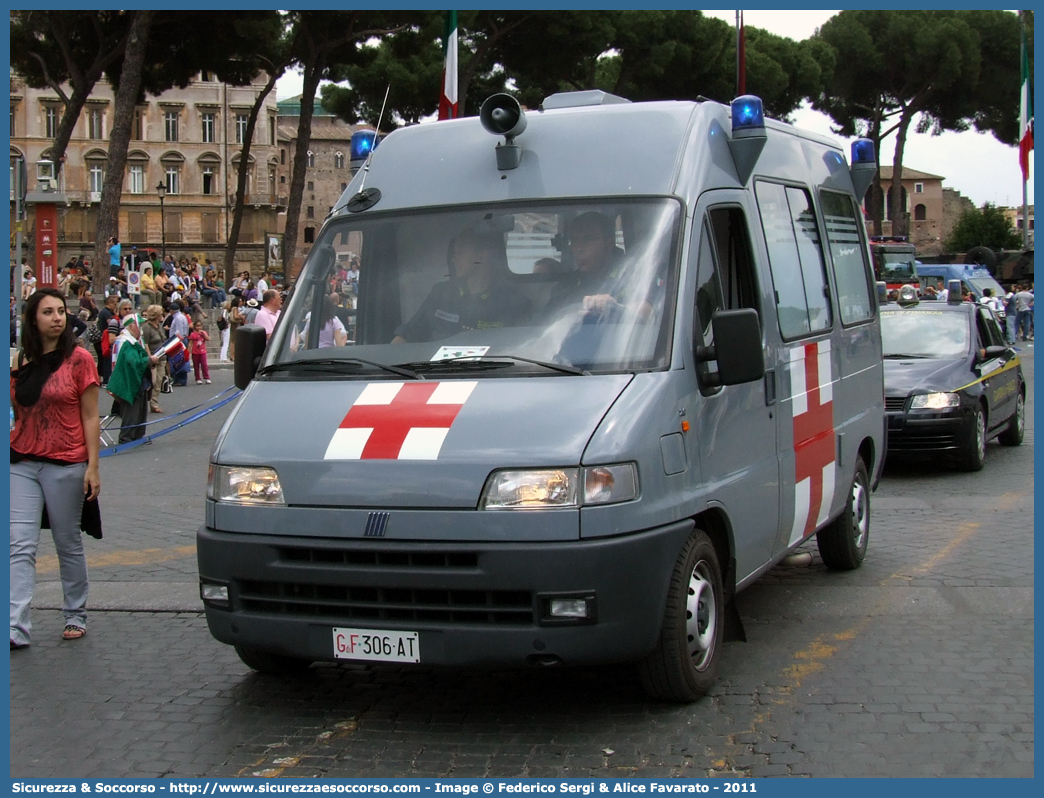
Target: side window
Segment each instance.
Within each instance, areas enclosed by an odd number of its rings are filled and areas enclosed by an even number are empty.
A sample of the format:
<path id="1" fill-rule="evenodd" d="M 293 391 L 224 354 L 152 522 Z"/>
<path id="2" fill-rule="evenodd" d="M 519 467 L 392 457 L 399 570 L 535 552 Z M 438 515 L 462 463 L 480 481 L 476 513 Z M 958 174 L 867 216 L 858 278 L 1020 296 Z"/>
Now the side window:
<path id="1" fill-rule="evenodd" d="M 979 309 L 979 317 L 980 335 L 984 340 L 984 346 L 1006 346 L 1006 339 L 995 317 L 991 311 L 983 309 Z"/>
<path id="2" fill-rule="evenodd" d="M 822 191 L 820 195 L 826 229 L 826 236 L 831 256 L 838 299 L 838 311 L 843 324 L 848 325 L 872 318 L 874 311 L 870 282 L 870 273 L 859 231 L 862 222 L 852 197 L 834 191 Z"/>
<path id="3" fill-rule="evenodd" d="M 767 244 L 777 306 L 779 328 L 784 339 L 791 339 L 829 329 L 832 323 L 820 237 L 809 193 L 803 189 L 758 181 L 756 185 L 756 194 Z"/>
<path id="4" fill-rule="evenodd" d="M 715 310 L 750 308 L 758 309 L 757 297 L 758 293 L 746 219 L 741 209 L 736 207 L 721 207 L 710 210 L 702 225 L 698 254 L 695 325 L 694 336 L 696 342 L 708 347 L 714 344 L 711 320 Z M 702 377 L 716 373 L 716 362 L 698 364 L 698 372 Z"/>

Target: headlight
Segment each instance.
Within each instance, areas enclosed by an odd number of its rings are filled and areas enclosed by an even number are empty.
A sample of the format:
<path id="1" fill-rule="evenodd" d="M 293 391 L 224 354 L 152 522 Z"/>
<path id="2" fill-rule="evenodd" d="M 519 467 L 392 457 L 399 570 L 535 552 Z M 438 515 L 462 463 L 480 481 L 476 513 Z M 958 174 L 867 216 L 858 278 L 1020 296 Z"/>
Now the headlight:
<path id="1" fill-rule="evenodd" d="M 958 393 L 940 393 L 942 392 L 912 396 L 911 409 L 943 409 L 953 407 L 957 407 L 961 404 Z"/>
<path id="2" fill-rule="evenodd" d="M 561 469 L 520 470 L 500 471 L 492 474 L 488 480 L 480 502 L 480 509 L 528 509 L 578 507 L 578 468 Z"/>
<path id="3" fill-rule="evenodd" d="M 564 508 L 629 501 L 638 497 L 637 469 L 633 463 L 580 468 L 507 470 L 495 472 L 487 481 L 480 502 L 480 509 L 533 509 Z"/>
<path id="4" fill-rule="evenodd" d="M 208 485 L 208 498 L 219 502 L 252 505 L 258 504 L 285 505 L 283 494 L 277 473 L 274 469 L 265 467 L 242 467 L 211 464 Z"/>

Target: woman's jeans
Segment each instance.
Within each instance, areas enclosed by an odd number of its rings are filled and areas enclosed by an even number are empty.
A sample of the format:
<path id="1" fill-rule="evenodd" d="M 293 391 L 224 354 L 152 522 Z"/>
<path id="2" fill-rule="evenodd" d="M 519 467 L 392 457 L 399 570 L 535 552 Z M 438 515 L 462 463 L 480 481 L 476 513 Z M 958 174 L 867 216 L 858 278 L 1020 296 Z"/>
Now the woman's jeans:
<path id="1" fill-rule="evenodd" d="M 86 628 L 86 607 L 88 592 L 87 566 L 80 521 L 84 499 L 83 483 L 87 463 L 64 466 L 24 460 L 11 465 L 10 498 L 10 583 L 11 599 L 10 640 L 16 643 L 29 644 L 31 637 L 30 608 L 36 580 L 36 557 L 39 544 L 42 511 L 46 502 L 53 538 L 58 556 L 58 566 L 63 588 L 65 624 Z"/>

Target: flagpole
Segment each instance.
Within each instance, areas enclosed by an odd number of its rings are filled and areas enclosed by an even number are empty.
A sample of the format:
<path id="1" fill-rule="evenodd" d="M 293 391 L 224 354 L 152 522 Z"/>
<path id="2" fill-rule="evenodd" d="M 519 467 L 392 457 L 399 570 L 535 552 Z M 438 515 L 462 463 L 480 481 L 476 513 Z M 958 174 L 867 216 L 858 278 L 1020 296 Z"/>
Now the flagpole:
<path id="1" fill-rule="evenodd" d="M 1028 135 L 1029 149 L 1033 147 L 1032 129 L 1033 119 L 1031 104 L 1032 93 L 1029 83 L 1027 42 L 1025 31 L 1025 21 L 1023 11 L 1019 11 L 1020 27 L 1020 59 L 1022 78 L 1020 112 L 1020 164 L 1022 171 L 1022 192 L 1023 196 L 1022 213 L 1023 249 L 1027 251 L 1030 247 L 1029 240 L 1028 183 L 1028 167 L 1029 155 L 1026 149 L 1026 141 Z"/>

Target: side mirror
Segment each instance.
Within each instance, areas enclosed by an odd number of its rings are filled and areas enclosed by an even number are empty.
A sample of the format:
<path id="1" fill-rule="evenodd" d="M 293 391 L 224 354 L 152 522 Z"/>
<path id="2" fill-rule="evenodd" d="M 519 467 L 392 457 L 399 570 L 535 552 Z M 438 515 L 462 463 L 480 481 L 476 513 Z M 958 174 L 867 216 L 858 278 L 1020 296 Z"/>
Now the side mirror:
<path id="1" fill-rule="evenodd" d="M 984 356 L 978 358 L 978 362 L 984 362 L 992 359 L 1005 357 L 1009 350 L 1008 347 L 996 345 L 994 346 L 986 346 Z"/>
<path id="2" fill-rule="evenodd" d="M 237 388 L 244 390 L 253 379 L 256 374 L 267 344 L 267 336 L 264 328 L 256 324 L 244 324 L 236 331 L 234 368 L 234 382 Z"/>
<path id="3" fill-rule="evenodd" d="M 755 309 L 724 310 L 713 313 L 711 324 L 713 329 L 715 345 L 711 347 L 697 346 L 695 355 L 698 362 L 716 361 L 718 366 L 717 374 L 712 376 L 715 386 L 748 383 L 762 378 L 765 372 L 764 355 L 759 317 Z"/>

